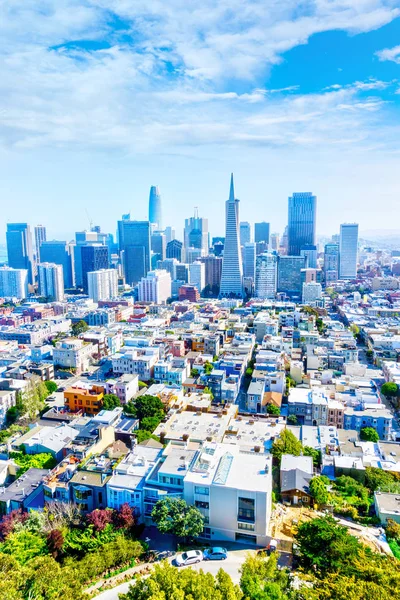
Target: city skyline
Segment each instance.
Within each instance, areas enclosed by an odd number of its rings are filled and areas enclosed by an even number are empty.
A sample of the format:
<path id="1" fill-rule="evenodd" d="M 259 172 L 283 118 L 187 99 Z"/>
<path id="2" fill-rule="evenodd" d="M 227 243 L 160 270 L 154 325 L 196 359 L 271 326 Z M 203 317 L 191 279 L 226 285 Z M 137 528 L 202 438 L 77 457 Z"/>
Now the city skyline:
<path id="1" fill-rule="evenodd" d="M 346 220 L 360 222 L 360 229 L 384 228 L 396 218 L 399 109 L 399 8 L 389 0 L 377 0 L 363 4 L 290 3 L 280 6 L 255 0 L 246 4 L 246 19 L 237 0 L 226 5 L 210 0 L 192 14 L 179 0 L 173 0 L 168 10 L 160 4 L 150 8 L 141 2 L 124 9 L 120 3 L 91 3 L 76 12 L 72 0 L 59 3 L 49 0 L 46 11 L 20 0 L 4 3 L 2 39 L 2 159 L 0 175 L 4 222 L 16 220 L 15 206 L 32 226 L 44 222 L 52 238 L 89 226 L 86 210 L 103 228 L 130 210 L 134 219 L 146 220 L 148 189 L 155 181 L 163 196 L 163 221 L 180 228 L 197 205 L 204 216 L 213 215 L 212 236 L 222 232 L 225 173 L 235 171 L 245 221 L 257 212 L 259 219 L 271 223 L 272 231 L 282 232 L 286 219 L 286 198 L 295 191 L 312 190 L 319 200 L 319 233 L 330 234 L 337 231 L 346 210 Z M 65 207 L 61 225 L 56 205 Z M 385 203 L 385 211 L 377 211 L 377 202 Z M 181 16 L 179 25 L 173 17 L 177 10 Z"/>

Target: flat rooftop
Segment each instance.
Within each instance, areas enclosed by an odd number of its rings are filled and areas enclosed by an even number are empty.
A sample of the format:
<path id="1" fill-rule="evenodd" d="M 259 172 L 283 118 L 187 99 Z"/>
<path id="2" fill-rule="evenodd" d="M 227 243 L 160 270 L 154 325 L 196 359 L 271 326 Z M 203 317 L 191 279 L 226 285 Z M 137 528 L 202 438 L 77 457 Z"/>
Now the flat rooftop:
<path id="1" fill-rule="evenodd" d="M 185 411 L 181 413 L 177 413 L 171 416 L 169 420 L 165 423 L 161 423 L 153 433 L 157 436 L 163 435 L 165 440 L 183 440 L 183 436 L 188 436 L 188 439 L 195 441 L 206 441 L 208 437 L 212 441 L 222 441 L 224 435 L 232 418 L 230 414 L 221 414 Z"/>
<path id="2" fill-rule="evenodd" d="M 237 418 L 231 420 L 223 438 L 223 444 L 238 445 L 242 450 L 251 451 L 255 446 L 259 446 L 264 451 L 269 451 L 275 438 L 279 436 L 285 427 L 285 420 L 276 418 L 268 419 L 247 417 L 239 415 Z"/>

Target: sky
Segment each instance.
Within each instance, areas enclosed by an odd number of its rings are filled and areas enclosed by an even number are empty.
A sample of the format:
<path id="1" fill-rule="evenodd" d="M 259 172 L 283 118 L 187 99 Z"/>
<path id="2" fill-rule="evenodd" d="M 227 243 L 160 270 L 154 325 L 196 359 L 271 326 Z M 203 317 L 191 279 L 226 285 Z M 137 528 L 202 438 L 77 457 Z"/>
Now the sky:
<path id="1" fill-rule="evenodd" d="M 223 236 L 225 203 L 228 196 L 230 172 L 234 171 L 236 196 L 240 199 L 240 220 L 270 222 L 272 231 L 282 232 L 287 220 L 287 199 L 293 192 L 310 191 L 318 197 L 317 231 L 321 234 L 337 233 L 341 222 L 360 222 L 360 230 L 399 229 L 400 91 L 400 0 L 204 0 L 200 2 L 175 0 L 1 0 L 0 13 L 0 242 L 9 220 L 47 225 L 49 239 L 72 239 L 74 232 L 88 228 L 91 221 L 114 233 L 117 219 L 129 211 L 132 219 L 147 219 L 149 186 L 158 185 L 163 198 L 164 225 L 174 226 L 180 238 L 183 222 L 198 206 L 200 216 L 209 217 L 211 234 Z"/>

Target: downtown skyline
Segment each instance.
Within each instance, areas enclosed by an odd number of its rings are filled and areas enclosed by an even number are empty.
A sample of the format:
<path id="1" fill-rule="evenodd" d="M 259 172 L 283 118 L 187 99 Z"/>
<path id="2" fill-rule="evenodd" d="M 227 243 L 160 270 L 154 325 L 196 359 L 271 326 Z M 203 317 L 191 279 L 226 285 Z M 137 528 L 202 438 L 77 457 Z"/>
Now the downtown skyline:
<path id="1" fill-rule="evenodd" d="M 135 219 L 146 219 L 149 185 L 158 185 L 164 200 L 164 221 L 179 230 L 196 205 L 205 217 L 213 215 L 212 234 L 216 235 L 224 229 L 225 174 L 234 171 L 244 219 L 251 221 L 253 213 L 271 223 L 272 229 L 281 232 L 286 222 L 286 198 L 295 191 L 312 190 L 319 200 L 318 234 L 336 233 L 343 219 L 360 222 L 360 229 L 384 229 L 396 220 L 399 111 L 399 9 L 392 0 L 372 0 L 367 3 L 313 3 L 274 5 L 256 0 L 247 3 L 245 12 L 237 1 L 227 4 L 210 0 L 191 13 L 180 0 L 173 0 L 168 8 L 137 3 L 128 7 L 122 2 L 84 2 L 47 0 L 42 11 L 33 3 L 6 0 L 2 8 L 2 80 L 0 193 L 3 200 L 3 222 L 23 219 L 33 224 L 45 222 L 52 237 L 66 237 L 69 232 L 89 226 L 85 208 L 104 230 L 129 210 Z M 64 208 L 62 222 L 54 208 L 55 203 Z M 179 25 L 173 17 L 176 11 L 181 15 Z M 384 202 L 385 211 L 376 210 Z"/>

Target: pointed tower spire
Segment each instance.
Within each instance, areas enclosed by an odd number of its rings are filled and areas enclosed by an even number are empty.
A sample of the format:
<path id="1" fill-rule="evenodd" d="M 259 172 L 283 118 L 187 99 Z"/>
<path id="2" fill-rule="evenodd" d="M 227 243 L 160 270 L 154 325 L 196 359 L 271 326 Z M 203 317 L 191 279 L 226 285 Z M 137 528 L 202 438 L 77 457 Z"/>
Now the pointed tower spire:
<path id="1" fill-rule="evenodd" d="M 233 201 L 235 200 L 234 187 L 233 173 L 231 173 L 230 188 L 229 201 Z"/>

